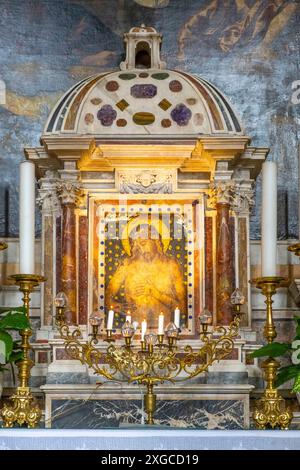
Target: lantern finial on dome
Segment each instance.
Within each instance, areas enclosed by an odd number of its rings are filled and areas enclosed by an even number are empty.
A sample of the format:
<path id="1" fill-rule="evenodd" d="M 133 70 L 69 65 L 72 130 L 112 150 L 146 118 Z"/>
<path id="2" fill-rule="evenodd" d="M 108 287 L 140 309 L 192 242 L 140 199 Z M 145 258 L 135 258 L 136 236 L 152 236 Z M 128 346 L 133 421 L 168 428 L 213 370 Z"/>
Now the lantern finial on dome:
<path id="1" fill-rule="evenodd" d="M 156 31 L 156 28 L 145 26 L 145 24 L 141 24 L 141 26 L 131 28 L 129 32 L 124 34 L 124 41 L 126 45 L 126 57 L 125 61 L 121 62 L 120 67 L 121 70 L 143 69 L 162 69 L 166 66 L 165 62 L 161 61 L 160 54 L 160 50 L 162 39 L 162 35 Z"/>

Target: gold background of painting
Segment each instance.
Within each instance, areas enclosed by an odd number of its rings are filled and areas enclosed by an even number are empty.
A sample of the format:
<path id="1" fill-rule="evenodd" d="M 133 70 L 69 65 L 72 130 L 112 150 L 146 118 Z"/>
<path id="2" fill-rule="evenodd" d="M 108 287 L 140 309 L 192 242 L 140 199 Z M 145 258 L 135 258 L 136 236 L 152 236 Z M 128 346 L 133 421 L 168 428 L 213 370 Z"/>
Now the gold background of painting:
<path id="1" fill-rule="evenodd" d="M 172 276 L 177 267 L 177 283 L 181 285 L 182 292 L 181 301 L 164 302 L 163 308 L 158 302 L 147 311 L 129 301 L 125 291 L 132 288 L 132 283 L 137 288 L 144 283 L 146 264 L 139 261 L 140 265 L 131 262 L 131 258 L 125 251 L 122 240 L 108 238 L 103 240 L 104 233 L 100 234 L 100 240 L 97 235 L 97 226 L 99 232 L 103 231 L 104 224 L 101 225 L 98 208 L 105 205 L 106 208 L 115 206 L 116 219 L 119 215 L 117 209 L 120 201 L 116 200 L 103 201 L 95 201 L 93 228 L 93 310 L 99 309 L 106 312 L 112 304 L 115 311 L 115 319 L 114 326 L 117 330 L 123 325 L 128 308 L 131 312 L 133 320 L 141 321 L 146 318 L 150 328 L 157 329 L 158 315 L 162 310 L 165 315 L 165 327 L 173 318 L 174 307 L 179 306 L 181 310 L 181 320 L 184 331 L 188 334 L 193 334 L 195 327 L 194 311 L 199 312 L 201 302 L 200 271 L 200 259 L 198 246 L 193 250 L 187 250 L 185 237 L 180 239 L 171 238 L 163 247 L 162 252 L 166 251 L 163 257 L 154 269 L 150 270 L 150 278 L 157 278 L 156 287 L 160 285 L 167 286 L 170 282 L 167 276 Z M 192 200 L 146 200 L 140 201 L 136 200 L 127 201 L 128 213 L 129 217 L 132 206 L 147 208 L 154 203 L 156 207 L 169 207 L 173 206 L 180 207 L 186 204 L 192 204 Z M 126 265 L 126 276 L 134 279 L 126 283 L 122 282 L 112 298 L 109 286 L 114 283 L 125 262 Z M 195 227 L 195 209 L 193 208 L 193 217 L 189 221 L 188 228 L 194 235 Z M 170 208 L 171 234 L 173 233 L 174 214 Z M 108 231 L 112 228 L 108 222 Z M 168 290 L 164 287 L 162 291 Z M 167 250 L 163 249 L 168 245 Z"/>

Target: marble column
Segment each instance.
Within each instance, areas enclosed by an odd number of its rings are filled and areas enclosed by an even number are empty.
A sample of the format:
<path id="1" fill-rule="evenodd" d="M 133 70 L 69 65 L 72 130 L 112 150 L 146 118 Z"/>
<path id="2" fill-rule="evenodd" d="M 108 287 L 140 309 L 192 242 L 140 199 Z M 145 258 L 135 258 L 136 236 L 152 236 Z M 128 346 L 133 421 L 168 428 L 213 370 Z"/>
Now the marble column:
<path id="1" fill-rule="evenodd" d="M 88 220 L 87 215 L 79 215 L 78 221 L 79 227 L 79 237 L 78 258 L 79 262 L 78 271 L 78 279 L 79 289 L 78 296 L 79 316 L 78 321 L 80 325 L 86 325 L 88 320 L 87 316 L 88 312 Z"/>
<path id="2" fill-rule="evenodd" d="M 58 188 L 59 195 L 62 203 L 62 242 L 61 265 L 61 289 L 65 294 L 68 301 L 68 305 L 65 313 L 66 315 L 66 321 L 70 324 L 77 324 L 77 306 L 76 271 L 76 214 L 75 216 L 76 203 L 80 190 L 80 186 L 78 182 L 70 181 L 63 181 L 59 183 Z"/>
<path id="3" fill-rule="evenodd" d="M 231 208 L 235 216 L 235 230 L 236 234 L 235 239 L 235 249 L 236 253 L 235 262 L 235 287 L 238 287 L 242 292 L 245 297 L 245 304 L 243 308 L 245 315 L 242 316 L 241 321 L 241 326 L 251 326 L 251 287 L 249 281 L 251 276 L 250 269 L 249 219 L 251 210 L 254 204 L 253 180 L 250 179 L 248 175 L 244 175 L 244 179 L 236 181 L 235 194 L 233 203 L 231 204 Z"/>
<path id="4" fill-rule="evenodd" d="M 205 306 L 209 311 L 213 312 L 214 308 L 214 268 L 213 245 L 213 217 L 206 216 L 205 219 Z"/>
<path id="5" fill-rule="evenodd" d="M 60 213 L 60 202 L 57 196 L 56 187 L 58 176 L 55 171 L 48 170 L 45 174 L 39 181 L 38 197 L 37 201 L 41 209 L 42 219 L 42 272 L 46 279 L 45 283 L 42 284 L 41 289 L 42 294 L 41 309 L 41 328 L 45 327 L 51 327 L 53 324 L 53 298 L 55 294 L 55 272 L 54 268 L 55 248 L 54 244 L 55 236 L 56 220 Z"/>
<path id="6" fill-rule="evenodd" d="M 216 305 L 217 311 L 216 320 L 218 325 L 228 325 L 233 318 L 230 297 L 234 289 L 234 281 L 233 277 L 234 271 L 234 258 L 233 227 L 232 221 L 230 215 L 230 206 L 234 193 L 234 186 L 232 182 L 223 182 L 214 184 L 213 190 L 213 194 L 215 201 L 215 208 L 217 213 L 216 220 Z"/>

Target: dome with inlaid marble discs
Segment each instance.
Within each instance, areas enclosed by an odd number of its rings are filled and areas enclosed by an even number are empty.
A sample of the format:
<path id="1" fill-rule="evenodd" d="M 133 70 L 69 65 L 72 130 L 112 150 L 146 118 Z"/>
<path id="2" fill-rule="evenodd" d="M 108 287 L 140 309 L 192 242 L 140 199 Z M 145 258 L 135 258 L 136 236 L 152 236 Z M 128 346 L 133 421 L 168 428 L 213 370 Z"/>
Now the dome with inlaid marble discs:
<path id="1" fill-rule="evenodd" d="M 44 135 L 54 134 L 89 135 L 102 137 L 109 136 L 119 137 L 156 136 L 196 137 L 203 135 L 238 135 L 243 134 L 239 119 L 231 104 L 215 86 L 202 78 L 177 70 L 168 70 L 160 59 L 160 48 L 161 36 L 154 28 L 142 26 L 132 29 L 124 35 L 127 50 L 126 60 L 119 65 L 121 70 L 99 74 L 87 78 L 74 86 L 61 98 L 52 111 L 45 128 Z"/>

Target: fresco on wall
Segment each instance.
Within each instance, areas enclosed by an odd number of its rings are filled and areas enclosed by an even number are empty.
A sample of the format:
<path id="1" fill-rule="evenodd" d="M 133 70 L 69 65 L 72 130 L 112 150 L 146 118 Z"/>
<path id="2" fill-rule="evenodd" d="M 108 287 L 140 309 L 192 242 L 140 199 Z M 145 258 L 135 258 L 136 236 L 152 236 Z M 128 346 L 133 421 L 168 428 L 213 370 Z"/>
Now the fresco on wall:
<path id="1" fill-rule="evenodd" d="M 298 237 L 298 150 L 300 105 L 292 102 L 292 83 L 300 79 L 299 62 L 299 35 L 300 5 L 298 1 L 212 0 L 33 0 L 0 0 L 0 81 L 0 236 L 14 236 L 18 235 L 18 186 L 17 167 L 23 156 L 23 146 L 37 146 L 49 112 L 56 101 L 67 89 L 82 78 L 97 72 L 116 69 L 124 56 L 122 34 L 134 25 L 143 23 L 152 25 L 164 35 L 163 56 L 170 68 L 179 68 L 201 76 L 217 85 L 230 100 L 240 115 L 253 145 L 271 147 L 270 157 L 279 163 L 279 238 Z M 259 224 L 261 193 L 259 180 L 255 207 L 251 222 L 251 238 L 260 238 Z M 41 227 L 38 221 L 37 233 Z"/>

